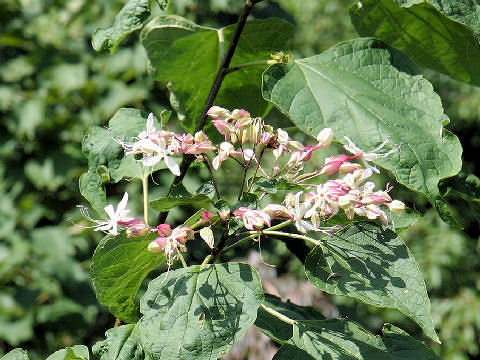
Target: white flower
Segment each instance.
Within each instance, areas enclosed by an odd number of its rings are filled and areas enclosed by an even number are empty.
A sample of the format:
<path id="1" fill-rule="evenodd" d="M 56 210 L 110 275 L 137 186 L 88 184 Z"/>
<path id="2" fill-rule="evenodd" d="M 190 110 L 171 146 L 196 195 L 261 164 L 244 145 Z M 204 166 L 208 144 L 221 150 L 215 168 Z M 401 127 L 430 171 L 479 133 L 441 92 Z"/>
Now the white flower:
<path id="1" fill-rule="evenodd" d="M 132 221 L 134 217 L 127 216 L 130 211 L 125 209 L 127 205 L 128 199 L 128 194 L 126 191 L 122 199 L 119 203 L 116 210 L 114 209 L 113 205 L 110 204 L 103 208 L 107 214 L 109 218 L 108 220 L 100 220 L 92 219 L 88 213 L 88 211 L 84 206 L 79 206 L 82 214 L 87 220 L 94 222 L 97 224 L 90 228 L 94 228 L 94 231 L 102 231 L 110 234 L 115 236 L 119 234 L 118 229 L 119 223 Z"/>
<path id="2" fill-rule="evenodd" d="M 154 118 L 153 113 L 150 113 L 148 116 L 146 126 L 146 131 L 142 131 L 138 136 L 139 139 L 143 139 L 147 138 L 156 132 L 156 128 L 154 126 Z"/>
<path id="3" fill-rule="evenodd" d="M 378 151 L 382 150 L 385 146 L 390 140 L 391 136 L 387 137 L 387 139 L 377 147 L 370 152 L 366 152 L 362 150 L 353 143 L 351 139 L 344 135 L 345 140 L 347 140 L 348 144 L 343 146 L 347 151 L 355 155 L 360 155 L 363 162 L 366 167 L 378 173 L 381 173 L 378 169 L 368 163 L 368 161 L 373 161 L 379 158 L 385 158 L 398 151 L 403 144 L 403 143 L 398 144 L 394 144 L 392 149 L 384 153 L 378 153 Z"/>

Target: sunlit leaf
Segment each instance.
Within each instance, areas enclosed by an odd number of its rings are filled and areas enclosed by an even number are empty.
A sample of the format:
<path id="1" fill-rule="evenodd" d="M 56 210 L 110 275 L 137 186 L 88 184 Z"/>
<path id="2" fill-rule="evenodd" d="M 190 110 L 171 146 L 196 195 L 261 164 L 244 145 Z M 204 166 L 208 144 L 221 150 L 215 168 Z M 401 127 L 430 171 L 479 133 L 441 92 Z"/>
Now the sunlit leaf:
<path id="1" fill-rule="evenodd" d="M 429 82 L 419 76 L 415 65 L 402 53 L 375 39 L 358 39 L 339 44 L 319 55 L 285 64 L 274 65 L 265 72 L 263 89 L 265 98 L 271 101 L 295 123 L 301 130 L 314 137 L 325 127 L 333 128 L 336 140 L 345 143 L 344 136 L 348 136 L 359 147 L 367 152 L 373 149 L 390 137 L 390 143 L 385 150 L 392 149 L 392 144 L 403 144 L 400 150 L 388 157 L 375 160 L 376 164 L 391 171 L 399 182 L 412 189 L 427 195 L 432 202 L 439 194 L 437 185 L 440 179 L 455 175 L 461 168 L 461 147 L 457 137 L 442 128 L 448 119 L 444 114 L 440 99 Z"/>
<path id="2" fill-rule="evenodd" d="M 128 0 L 116 17 L 112 27 L 104 29 L 98 28 L 93 35 L 92 40 L 92 46 L 96 51 L 109 50 L 113 54 L 116 48 L 124 37 L 142 27 L 144 22 L 150 15 L 150 0 Z"/>

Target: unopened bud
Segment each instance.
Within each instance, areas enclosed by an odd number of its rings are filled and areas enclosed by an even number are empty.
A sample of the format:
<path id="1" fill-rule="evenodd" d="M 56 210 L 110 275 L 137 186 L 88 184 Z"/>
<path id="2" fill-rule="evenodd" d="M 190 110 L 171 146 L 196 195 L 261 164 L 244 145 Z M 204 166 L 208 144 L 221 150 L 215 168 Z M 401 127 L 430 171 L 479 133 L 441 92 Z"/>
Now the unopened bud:
<path id="1" fill-rule="evenodd" d="M 172 230 L 170 224 L 166 223 L 165 223 L 157 226 L 157 231 L 160 236 L 165 237 L 170 236 L 172 232 Z"/>
<path id="2" fill-rule="evenodd" d="M 391 211 L 395 213 L 404 211 L 406 207 L 404 203 L 398 200 L 394 200 L 390 203 L 387 203 L 386 206 L 388 206 L 390 210 Z"/>
<path id="3" fill-rule="evenodd" d="M 330 128 L 325 128 L 317 135 L 316 139 L 321 147 L 323 148 L 328 147 L 331 143 L 333 139 L 333 130 Z"/>

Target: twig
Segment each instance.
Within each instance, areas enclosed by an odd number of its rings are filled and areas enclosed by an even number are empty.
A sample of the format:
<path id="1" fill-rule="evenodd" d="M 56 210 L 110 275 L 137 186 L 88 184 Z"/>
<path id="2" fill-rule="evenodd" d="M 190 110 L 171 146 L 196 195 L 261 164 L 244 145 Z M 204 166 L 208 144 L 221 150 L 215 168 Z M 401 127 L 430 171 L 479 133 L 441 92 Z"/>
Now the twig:
<path id="1" fill-rule="evenodd" d="M 208 157 L 203 154 L 202 155 L 203 158 L 210 175 L 214 188 L 216 193 L 217 199 L 220 199 L 220 195 L 216 181 L 212 170 L 212 167 L 208 158 Z"/>

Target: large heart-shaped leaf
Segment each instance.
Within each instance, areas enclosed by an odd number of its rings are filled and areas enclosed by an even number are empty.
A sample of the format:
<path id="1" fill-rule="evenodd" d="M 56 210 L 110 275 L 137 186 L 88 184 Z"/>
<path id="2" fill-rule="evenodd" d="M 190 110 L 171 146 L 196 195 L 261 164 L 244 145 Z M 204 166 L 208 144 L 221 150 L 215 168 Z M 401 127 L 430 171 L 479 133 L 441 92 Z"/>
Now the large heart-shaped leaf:
<path id="1" fill-rule="evenodd" d="M 172 94 L 172 103 L 180 114 L 184 115 L 183 125 L 189 131 L 193 130 L 202 111 L 210 89 L 224 55 L 232 39 L 236 25 L 218 29 L 199 26 L 181 17 L 172 15 L 162 15 L 148 24 L 141 33 L 141 40 L 147 52 L 153 77 L 169 87 Z M 266 20 L 253 20 L 248 22 L 243 31 L 235 54 L 232 60 L 231 66 L 262 60 L 269 60 L 271 54 L 285 49 L 293 33 L 293 27 L 283 20 L 270 18 Z M 216 101 L 216 105 L 232 108 L 245 108 L 258 117 L 262 115 L 268 105 L 262 98 L 260 89 L 261 75 L 266 66 L 247 67 L 227 75 Z"/>
<path id="2" fill-rule="evenodd" d="M 455 175 L 461 169 L 461 147 L 457 138 L 442 127 L 448 119 L 444 114 L 440 99 L 433 89 L 430 83 L 417 74 L 416 67 L 405 55 L 374 39 L 358 39 L 339 44 L 319 55 L 295 61 L 291 63 L 274 65 L 264 73 L 264 97 L 280 108 L 303 131 L 315 137 L 323 127 L 333 128 L 337 141 L 344 142 L 343 136 L 348 136 L 364 151 L 372 150 L 391 135 L 391 143 L 404 144 L 397 152 L 386 158 L 377 158 L 376 163 L 382 167 L 392 171 L 398 181 L 410 188 L 428 195 L 432 201 L 439 196 L 437 185 L 440 179 Z"/>
<path id="3" fill-rule="evenodd" d="M 383 230 L 381 226 L 368 222 L 359 222 L 346 227 L 344 230 L 336 232 L 333 238 L 325 241 L 319 246 L 313 249 L 306 259 L 305 266 L 307 276 L 314 286 L 328 293 L 353 297 L 371 305 L 396 309 L 416 321 L 423 329 L 426 335 L 439 342 L 438 336 L 435 332 L 430 311 L 430 303 L 424 281 L 414 258 L 399 236 L 390 230 Z"/>
<path id="4" fill-rule="evenodd" d="M 215 360 L 228 351 L 231 347 L 255 321 L 257 310 L 263 299 L 263 292 L 258 273 L 250 265 L 239 263 L 228 263 L 203 266 L 192 266 L 164 274 L 151 282 L 141 302 L 142 319 L 138 322 L 139 336 L 144 351 L 153 354 L 154 359 L 167 359 L 176 360 L 184 359 Z"/>
<path id="5" fill-rule="evenodd" d="M 352 22 L 361 36 L 374 36 L 405 52 L 421 65 L 441 72 L 463 81 L 474 84 L 480 85 L 480 44 L 479 40 L 480 28 L 480 3 L 469 0 L 415 0 L 411 1 L 399 0 L 365 0 L 351 7 L 350 11 Z"/>
<path id="6" fill-rule="evenodd" d="M 164 255 L 155 254 L 147 250 L 148 244 L 158 235 L 152 234 L 145 237 L 138 237 L 128 238 L 124 235 L 116 236 L 106 236 L 99 244 L 93 256 L 91 268 L 91 273 L 94 286 L 99 300 L 103 305 L 108 306 L 111 312 L 118 318 L 127 322 L 133 322 L 138 320 L 138 303 L 135 302 L 135 297 L 142 282 L 148 274 L 151 271 L 158 267 L 165 259 Z"/>
<path id="7" fill-rule="evenodd" d="M 439 359 L 431 350 L 422 343 L 409 336 L 406 332 L 390 324 L 385 324 L 382 337 L 374 335 L 355 323 L 344 319 L 330 319 L 315 321 L 297 321 L 293 328 L 293 337 L 287 344 L 283 345 L 273 358 L 275 360 L 309 360 L 320 359 L 343 360 L 369 360 L 373 359 L 392 360 L 414 359 L 435 360 Z"/>

